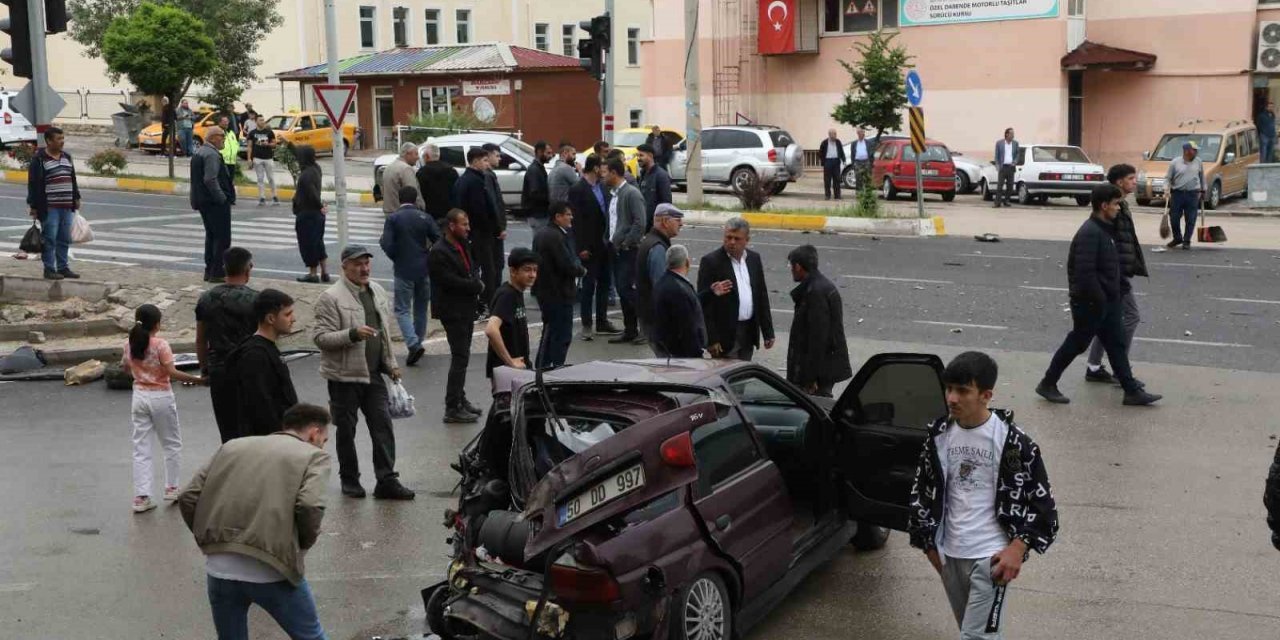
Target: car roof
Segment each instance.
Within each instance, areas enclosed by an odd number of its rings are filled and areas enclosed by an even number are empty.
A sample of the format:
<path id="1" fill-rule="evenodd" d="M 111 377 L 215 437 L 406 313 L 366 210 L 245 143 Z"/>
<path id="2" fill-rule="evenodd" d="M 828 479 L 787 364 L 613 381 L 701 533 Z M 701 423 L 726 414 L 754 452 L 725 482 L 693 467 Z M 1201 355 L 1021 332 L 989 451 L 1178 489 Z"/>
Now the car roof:
<path id="1" fill-rule="evenodd" d="M 447 143 L 490 143 L 499 144 L 515 138 L 511 135 L 496 133 L 467 133 L 463 134 L 455 134 L 440 136 L 429 138 L 430 142 L 436 144 Z"/>
<path id="2" fill-rule="evenodd" d="M 1252 122 L 1244 119 L 1236 120 L 1207 120 L 1191 120 L 1179 122 L 1177 126 L 1172 128 L 1162 135 L 1185 133 L 1220 133 L 1233 132 L 1244 129 L 1256 128 Z"/>

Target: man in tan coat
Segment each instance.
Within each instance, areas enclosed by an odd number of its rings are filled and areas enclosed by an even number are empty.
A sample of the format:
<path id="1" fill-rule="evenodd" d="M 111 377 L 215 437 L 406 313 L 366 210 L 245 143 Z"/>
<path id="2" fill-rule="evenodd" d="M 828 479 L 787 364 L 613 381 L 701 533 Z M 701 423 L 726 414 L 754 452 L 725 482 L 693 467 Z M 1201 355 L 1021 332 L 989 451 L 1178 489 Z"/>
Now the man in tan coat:
<path id="1" fill-rule="evenodd" d="M 416 175 L 416 168 L 419 158 L 419 151 L 417 145 L 407 142 L 401 145 L 399 157 L 384 169 L 381 180 L 381 192 L 383 199 L 383 212 L 388 215 L 394 213 L 403 203 L 399 199 L 400 190 L 404 187 L 409 186 L 419 190 L 419 185 Z M 425 203 L 420 192 L 414 202 L 419 210 L 425 210 Z"/>
<path id="2" fill-rule="evenodd" d="M 388 407 L 388 391 L 383 374 L 398 382 L 401 374 L 393 354 L 388 322 L 392 315 L 385 289 L 371 280 L 371 252 L 363 245 L 348 245 L 341 254 L 343 276 L 318 298 L 314 307 L 313 341 L 321 351 L 320 375 L 327 381 L 333 420 L 337 430 L 337 451 L 342 492 L 349 497 L 363 498 L 366 494 L 359 481 L 360 471 L 354 442 L 358 413 L 363 413 L 373 443 L 373 460 L 376 480 L 374 498 L 406 500 L 414 499 L 414 493 L 400 484 L 395 469 L 395 439 Z"/>
<path id="3" fill-rule="evenodd" d="M 329 414 L 321 407 L 299 403 L 284 413 L 281 431 L 270 435 L 238 438 L 223 445 L 183 490 L 177 501 L 181 513 L 206 559 L 207 589 L 217 634 L 222 639 L 247 638 L 248 608 L 254 603 L 266 610 L 292 639 L 321 639 L 325 637 L 309 585 L 304 578 L 304 554 L 317 541 L 325 508 L 323 495 L 331 473 L 330 459 L 324 448 L 328 438 Z"/>

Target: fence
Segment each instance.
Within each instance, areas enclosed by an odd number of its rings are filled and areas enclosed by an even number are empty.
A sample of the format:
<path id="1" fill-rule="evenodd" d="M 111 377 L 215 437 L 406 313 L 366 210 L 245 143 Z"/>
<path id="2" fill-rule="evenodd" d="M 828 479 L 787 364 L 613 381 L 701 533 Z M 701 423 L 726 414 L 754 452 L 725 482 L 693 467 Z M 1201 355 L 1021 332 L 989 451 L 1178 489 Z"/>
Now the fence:
<path id="1" fill-rule="evenodd" d="M 427 138 L 448 135 L 480 133 L 510 135 L 518 139 L 522 139 L 524 133 L 520 130 L 498 128 L 483 130 L 460 129 L 433 127 L 421 127 L 405 125 L 395 125 L 395 148 L 397 152 L 404 141 L 424 142 Z"/>
<path id="2" fill-rule="evenodd" d="M 131 103 L 133 94 L 129 90 L 117 89 L 98 89 L 81 88 L 77 89 L 59 89 L 55 92 L 67 103 L 58 118 L 61 122 L 74 121 L 100 123 L 111 123 L 113 113 L 121 111 L 120 103 Z"/>

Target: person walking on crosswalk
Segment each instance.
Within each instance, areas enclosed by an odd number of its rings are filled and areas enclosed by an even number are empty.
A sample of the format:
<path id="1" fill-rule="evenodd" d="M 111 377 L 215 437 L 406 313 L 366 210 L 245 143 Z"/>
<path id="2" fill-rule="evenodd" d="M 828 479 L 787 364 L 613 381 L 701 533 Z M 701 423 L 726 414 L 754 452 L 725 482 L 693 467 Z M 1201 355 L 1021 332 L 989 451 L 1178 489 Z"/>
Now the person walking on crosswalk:
<path id="1" fill-rule="evenodd" d="M 251 163 L 255 172 L 259 198 L 259 206 L 265 206 L 266 187 L 269 183 L 273 206 L 280 205 L 276 188 L 274 155 L 278 144 L 274 132 L 267 124 L 265 117 L 257 115 L 255 128 L 248 136 L 250 143 L 250 153 Z"/>
<path id="2" fill-rule="evenodd" d="M 235 204 L 236 196 L 229 167 L 225 163 L 221 153 L 226 139 L 226 133 L 220 127 L 210 127 L 205 133 L 205 142 L 196 152 L 190 164 L 191 206 L 200 213 L 206 237 L 204 251 L 204 281 L 219 283 L 224 282 L 226 274 L 223 267 L 223 257 L 231 243 L 231 207 Z"/>
<path id="3" fill-rule="evenodd" d="M 295 230 L 301 257 L 309 273 L 296 279 L 300 282 L 311 283 L 330 283 L 331 279 L 327 269 L 327 251 L 324 239 L 327 207 L 322 198 L 322 172 L 316 160 L 314 147 L 308 145 L 300 145 L 295 148 L 300 170 L 292 203 L 295 220 Z"/>

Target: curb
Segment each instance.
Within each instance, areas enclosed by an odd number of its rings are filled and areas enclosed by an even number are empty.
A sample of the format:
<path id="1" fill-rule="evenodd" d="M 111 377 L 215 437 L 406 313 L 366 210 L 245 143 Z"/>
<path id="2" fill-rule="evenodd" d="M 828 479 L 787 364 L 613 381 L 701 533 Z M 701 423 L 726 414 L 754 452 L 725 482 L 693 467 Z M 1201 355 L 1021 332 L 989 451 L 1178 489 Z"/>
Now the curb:
<path id="1" fill-rule="evenodd" d="M 61 365 L 73 366 L 94 358 L 107 364 L 120 359 L 123 354 L 123 346 L 109 347 L 95 347 L 79 349 L 55 350 L 40 349 L 40 345 L 31 345 L 43 354 L 47 363 L 54 366 Z M 172 342 L 171 347 L 174 353 L 195 352 L 195 342 Z"/>
<path id="2" fill-rule="evenodd" d="M 860 218 L 798 214 L 749 212 L 745 213 L 690 209 L 685 211 L 685 221 L 692 224 L 722 225 L 732 217 L 742 217 L 754 228 L 765 229 L 892 236 L 906 236 L 929 237 L 946 235 L 944 218 L 940 215 L 929 218 Z"/>
<path id="3" fill-rule="evenodd" d="M 131 177 L 114 178 L 99 176 L 78 177 L 78 183 L 82 186 L 97 189 L 159 194 L 164 195 L 184 195 L 190 193 L 190 183 Z M 348 192 L 347 201 L 349 205 L 364 206 L 372 206 L 376 203 L 371 193 L 356 192 Z M 3 182 L 27 184 L 28 176 L 27 171 L 11 170 L 3 170 Z M 236 185 L 237 196 L 245 198 L 256 198 L 258 189 L 254 186 Z M 287 200 L 292 198 L 294 190 L 290 188 L 278 188 L 276 196 Z M 336 198 L 335 192 L 325 191 L 322 196 L 331 200 Z"/>

